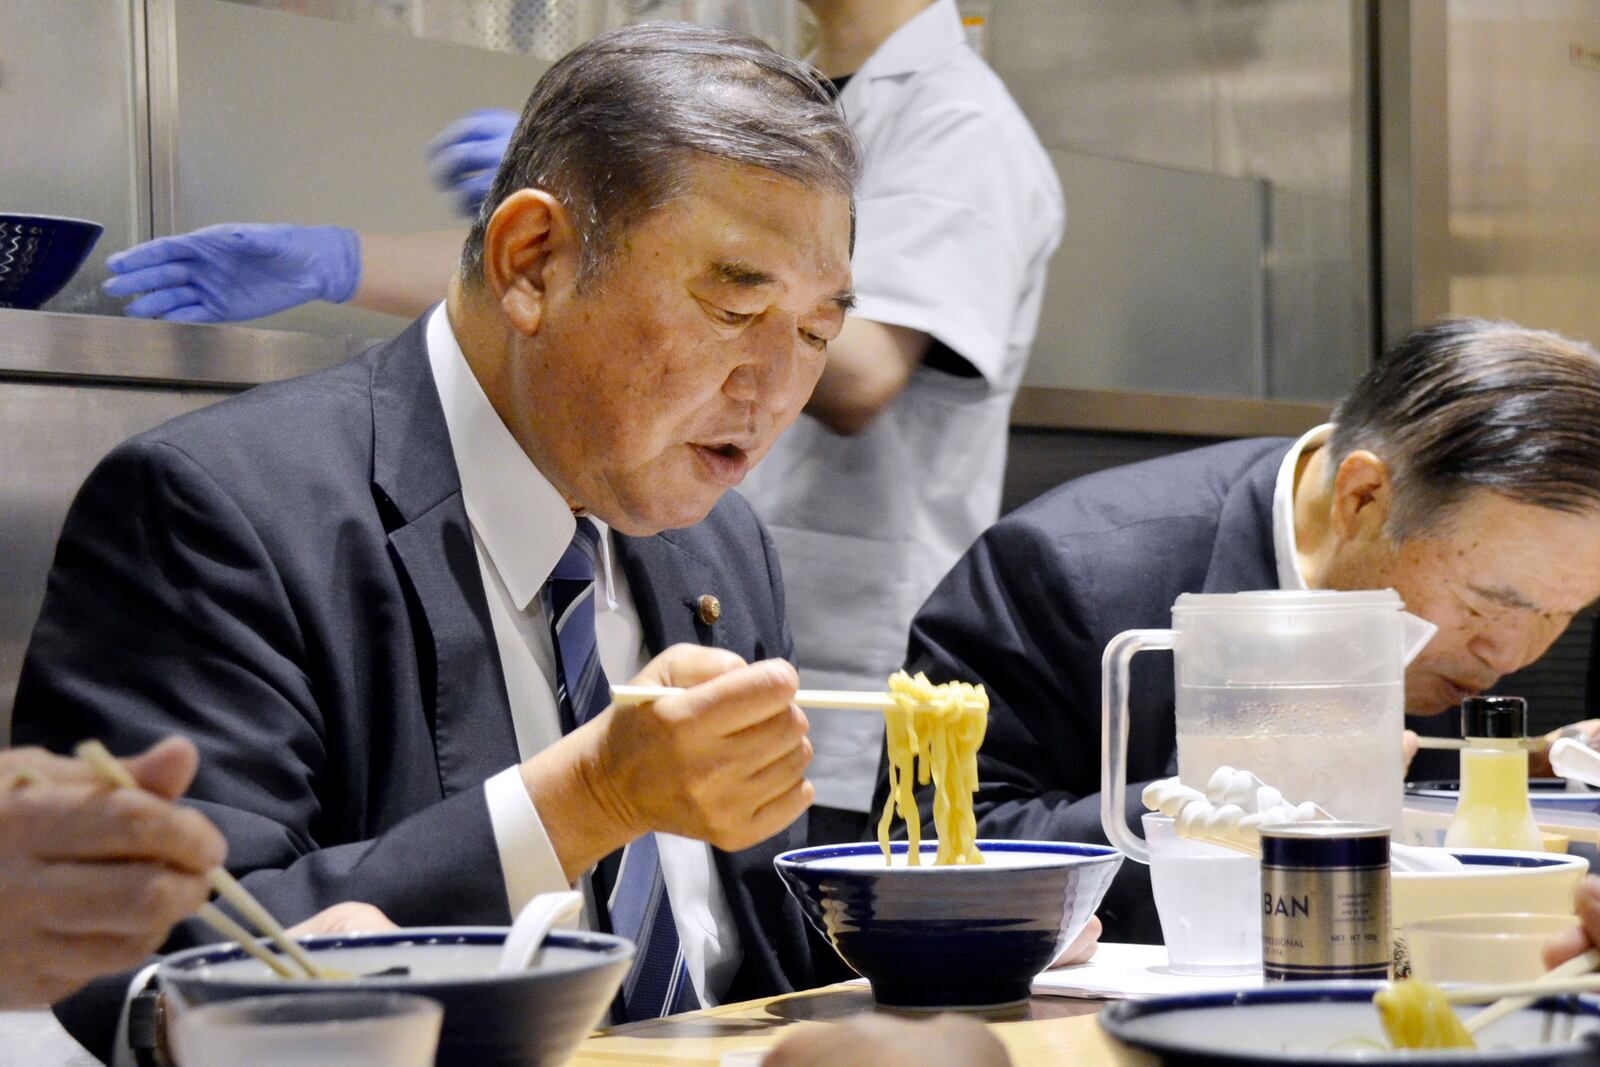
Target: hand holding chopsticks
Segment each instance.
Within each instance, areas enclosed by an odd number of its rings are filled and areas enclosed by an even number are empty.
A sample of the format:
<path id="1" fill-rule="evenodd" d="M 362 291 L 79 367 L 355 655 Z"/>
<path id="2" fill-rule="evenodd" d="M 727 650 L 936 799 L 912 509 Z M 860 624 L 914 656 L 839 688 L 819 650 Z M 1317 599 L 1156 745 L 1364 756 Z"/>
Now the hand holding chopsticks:
<path id="1" fill-rule="evenodd" d="M 320 978 L 344 977 L 343 973 L 328 970 L 317 965 L 304 950 L 237 880 L 222 867 L 216 867 L 207 872 L 208 879 L 219 895 L 234 905 L 244 917 L 264 932 L 300 967 L 305 977 Z M 261 948 L 247 930 L 209 902 L 198 911 L 198 916 L 225 937 L 237 942 L 244 951 L 264 963 L 282 977 L 301 977 L 278 958 Z M 121 788 L 140 789 L 139 785 L 120 762 L 98 741 L 88 740 L 77 746 L 74 754 L 108 784 Z"/>

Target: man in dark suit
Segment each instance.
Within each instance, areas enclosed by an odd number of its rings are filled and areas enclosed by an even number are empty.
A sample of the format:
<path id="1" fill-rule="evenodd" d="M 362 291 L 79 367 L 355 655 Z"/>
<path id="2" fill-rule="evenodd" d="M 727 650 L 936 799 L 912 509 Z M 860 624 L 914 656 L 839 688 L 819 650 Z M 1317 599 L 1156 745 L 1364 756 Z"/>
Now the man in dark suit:
<path id="1" fill-rule="evenodd" d="M 850 303 L 851 198 L 858 152 L 844 119 L 814 72 L 742 37 L 680 25 L 612 31 L 557 62 L 536 88 L 444 302 L 396 339 L 328 372 L 252 391 L 121 445 L 89 477 L 68 517 L 16 699 L 15 734 L 59 750 L 91 735 L 124 752 L 171 731 L 192 737 L 202 757 L 190 798 L 227 836 L 229 866 L 278 917 L 291 923 L 342 899 L 371 902 L 399 923 L 503 923 L 535 892 L 565 888 L 627 844 L 626 856 L 603 872 L 594 918 L 640 940 L 642 961 L 661 932 L 679 955 L 651 1009 L 634 1008 L 635 979 L 626 988 L 629 1016 L 783 991 L 808 981 L 812 965 L 801 919 L 771 869 L 773 853 L 804 838 L 806 742 L 776 560 L 762 527 L 738 496 L 725 494 L 802 409 Z M 687 689 L 637 707 L 608 706 L 607 676 Z M 640 927 L 625 931 L 618 916 L 636 888 Z"/>
<path id="2" fill-rule="evenodd" d="M 1600 355 L 1584 344 L 1502 323 L 1462 320 L 1423 329 L 1380 358 L 1325 425 L 1299 438 L 1240 440 L 1093 475 L 1060 487 L 1008 516 L 987 532 L 943 581 L 912 624 L 907 669 L 986 685 L 992 702 L 990 725 L 979 758 L 979 836 L 1100 841 L 1101 655 L 1110 638 L 1125 629 L 1167 627 L 1177 595 L 1285 588 L 1395 588 L 1410 611 L 1438 625 L 1438 633 L 1406 671 L 1405 705 L 1410 716 L 1436 715 L 1541 655 L 1577 611 L 1600 595 Z M 1136 828 L 1140 788 L 1131 783 L 1176 774 L 1173 675 L 1166 657 L 1133 660 L 1128 778 Z M 1110 940 L 1160 941 L 1145 867 L 1127 863 L 1100 913 Z"/>

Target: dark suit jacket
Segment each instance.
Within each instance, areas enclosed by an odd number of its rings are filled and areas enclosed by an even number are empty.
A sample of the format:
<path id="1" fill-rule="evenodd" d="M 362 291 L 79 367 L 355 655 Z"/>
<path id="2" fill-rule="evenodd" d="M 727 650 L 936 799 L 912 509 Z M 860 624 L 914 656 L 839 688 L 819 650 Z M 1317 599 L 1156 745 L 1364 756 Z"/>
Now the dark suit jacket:
<path id="1" fill-rule="evenodd" d="M 99 737 L 118 753 L 134 751 L 173 731 L 194 738 L 203 758 L 189 801 L 219 825 L 229 841 L 228 866 L 275 915 L 291 923 L 341 900 L 370 901 L 402 925 L 506 923 L 510 918 L 482 782 L 519 760 L 504 683 L 456 468 L 418 321 L 397 339 L 322 373 L 263 387 L 169 423 L 119 446 L 90 474 L 68 516 L 16 696 L 14 738 L 64 752 L 84 737 Z M 749 659 L 792 655 L 773 544 L 743 499 L 729 493 L 702 524 L 616 545 L 651 649 L 691 641 L 728 648 Z M 803 921 L 771 866 L 777 851 L 805 844 L 804 821 L 756 848 L 715 857 L 745 949 L 732 997 L 766 996 L 809 983 L 812 963 Z M 722 619 L 708 627 L 696 617 L 697 597 L 709 591 L 722 600 Z M 186 923 L 169 947 L 216 938 Z"/>

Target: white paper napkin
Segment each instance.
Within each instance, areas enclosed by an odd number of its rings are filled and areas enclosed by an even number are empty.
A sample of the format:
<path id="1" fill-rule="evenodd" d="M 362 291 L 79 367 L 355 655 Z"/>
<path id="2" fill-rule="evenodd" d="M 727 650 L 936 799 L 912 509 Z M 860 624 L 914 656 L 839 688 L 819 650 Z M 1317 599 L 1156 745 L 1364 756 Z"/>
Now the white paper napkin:
<path id="1" fill-rule="evenodd" d="M 1260 988 L 1262 981 L 1261 973 L 1226 976 L 1197 976 L 1174 973 L 1170 970 L 1165 946 L 1119 943 L 1101 943 L 1089 963 L 1044 972 L 1034 979 L 1032 991 L 1035 995 L 1060 996 L 1090 999 L 1135 999 L 1162 995 Z"/>

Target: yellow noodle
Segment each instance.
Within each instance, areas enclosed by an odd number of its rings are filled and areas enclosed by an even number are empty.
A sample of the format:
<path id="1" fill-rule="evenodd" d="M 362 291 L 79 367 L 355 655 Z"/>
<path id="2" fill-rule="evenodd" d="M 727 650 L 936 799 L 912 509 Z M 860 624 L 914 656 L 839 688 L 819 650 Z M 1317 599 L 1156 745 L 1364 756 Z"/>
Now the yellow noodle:
<path id="1" fill-rule="evenodd" d="M 1386 1034 L 1396 1049 L 1452 1048 L 1461 1049 L 1476 1049 L 1475 1042 L 1438 987 L 1413 979 L 1392 983 L 1373 997 Z"/>
<path id="2" fill-rule="evenodd" d="M 934 865 L 983 863 L 976 845 L 976 823 L 971 801 L 978 783 L 976 756 L 987 727 L 988 699 L 983 687 L 957 681 L 934 686 L 920 671 L 914 678 L 901 671 L 890 677 L 888 685 L 896 704 L 885 712 L 887 749 L 889 757 L 889 796 L 878 825 L 878 838 L 887 862 L 890 857 L 889 832 L 895 814 L 906 820 L 909 840 L 908 865 L 920 865 L 920 818 L 915 800 L 916 785 L 935 784 L 934 818 L 939 844 Z"/>

